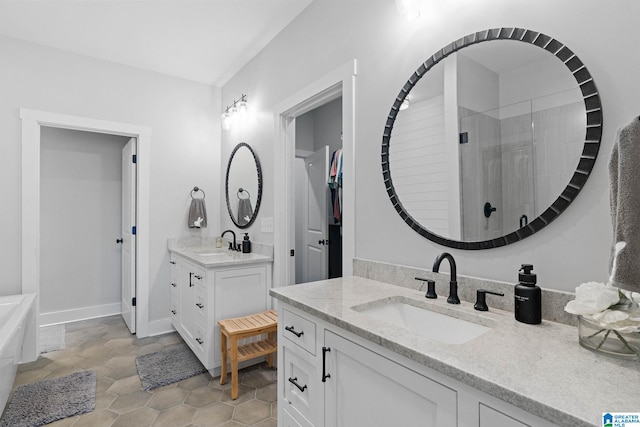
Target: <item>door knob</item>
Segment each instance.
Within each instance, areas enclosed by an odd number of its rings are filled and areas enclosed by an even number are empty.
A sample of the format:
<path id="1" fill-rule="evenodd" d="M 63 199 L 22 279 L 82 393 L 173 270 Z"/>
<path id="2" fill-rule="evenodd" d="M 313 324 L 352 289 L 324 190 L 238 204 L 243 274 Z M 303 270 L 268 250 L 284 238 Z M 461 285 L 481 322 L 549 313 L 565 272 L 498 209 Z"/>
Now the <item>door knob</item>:
<path id="1" fill-rule="evenodd" d="M 318 244 L 321 245 L 328 245 L 330 244 L 330 240 L 328 239 L 322 239 L 324 240 L 319 240 Z"/>
<path id="2" fill-rule="evenodd" d="M 116 241 L 117 245 L 119 243 L 123 243 L 123 238 L 119 238 L 121 239 L 117 239 Z"/>
<path id="3" fill-rule="evenodd" d="M 487 219 L 488 218 L 491 216 L 491 213 L 496 211 L 496 208 L 492 206 L 491 205 L 489 202 L 486 202 L 484 206 L 484 215 Z"/>

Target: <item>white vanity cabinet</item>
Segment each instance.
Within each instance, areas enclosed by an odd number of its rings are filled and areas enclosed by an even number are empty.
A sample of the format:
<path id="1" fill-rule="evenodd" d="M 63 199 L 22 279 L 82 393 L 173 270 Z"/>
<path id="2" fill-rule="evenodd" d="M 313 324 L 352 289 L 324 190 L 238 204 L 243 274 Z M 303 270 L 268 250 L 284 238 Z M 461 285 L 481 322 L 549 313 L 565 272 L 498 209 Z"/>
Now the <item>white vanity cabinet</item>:
<path id="1" fill-rule="evenodd" d="M 250 264 L 228 265 L 213 267 L 205 267 L 174 253 L 171 257 L 170 313 L 171 323 L 207 369 L 214 375 L 218 375 L 220 371 L 220 342 L 218 320 L 248 315 L 269 309 L 271 305 L 268 293 L 271 286 L 271 262 L 259 262 Z"/>
<path id="2" fill-rule="evenodd" d="M 342 426 L 423 426 L 456 427 L 456 391 L 426 377 L 326 329 L 325 334 L 325 375 L 331 375 L 325 382 L 325 398 L 324 425 L 333 427 Z"/>
<path id="3" fill-rule="evenodd" d="M 386 349 L 284 303 L 280 302 L 278 340 L 279 350 L 278 407 L 279 411 L 278 422 L 280 427 L 297 426 L 306 427 L 369 426 L 480 427 L 517 427 L 532 426 L 549 427 L 554 425 L 524 411 Z"/>

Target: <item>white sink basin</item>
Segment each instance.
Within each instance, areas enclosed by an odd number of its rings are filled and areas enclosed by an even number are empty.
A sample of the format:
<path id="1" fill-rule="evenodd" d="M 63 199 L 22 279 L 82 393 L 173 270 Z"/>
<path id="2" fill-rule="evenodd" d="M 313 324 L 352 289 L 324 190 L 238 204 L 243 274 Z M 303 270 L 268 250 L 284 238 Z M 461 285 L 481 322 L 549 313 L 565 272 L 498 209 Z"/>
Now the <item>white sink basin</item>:
<path id="1" fill-rule="evenodd" d="M 226 257 L 230 257 L 238 253 L 234 251 L 230 251 L 225 248 L 204 248 L 202 249 L 197 249 L 193 250 L 193 253 L 200 256 L 205 256 Z"/>
<path id="2" fill-rule="evenodd" d="M 408 330 L 424 337 L 447 344 L 463 344 L 489 331 L 491 328 L 469 321 L 432 311 L 425 308 L 419 307 L 397 300 L 388 300 L 379 305 L 375 304 L 370 307 L 357 306 L 352 308 L 361 313 Z"/>
<path id="3" fill-rule="evenodd" d="M 226 256 L 230 256 L 233 254 L 221 252 L 198 252 L 197 254 L 200 256 L 217 256 L 221 257 Z"/>

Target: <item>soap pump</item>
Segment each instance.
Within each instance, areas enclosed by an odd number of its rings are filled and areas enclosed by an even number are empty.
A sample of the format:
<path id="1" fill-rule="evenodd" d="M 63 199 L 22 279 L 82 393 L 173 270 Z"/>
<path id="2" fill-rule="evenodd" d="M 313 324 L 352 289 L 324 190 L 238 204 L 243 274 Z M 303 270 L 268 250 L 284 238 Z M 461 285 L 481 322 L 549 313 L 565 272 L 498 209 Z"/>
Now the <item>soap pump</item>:
<path id="1" fill-rule="evenodd" d="M 251 240 L 250 242 L 248 233 L 244 233 L 245 235 L 243 239 L 242 246 L 242 253 L 250 253 L 251 251 Z"/>
<path id="2" fill-rule="evenodd" d="M 522 264 L 519 275 L 519 283 L 515 286 L 514 295 L 515 308 L 514 306 L 515 320 L 529 324 L 541 324 L 541 291 L 540 287 L 536 286 L 536 274 L 532 273 L 533 265 L 529 264 Z"/>

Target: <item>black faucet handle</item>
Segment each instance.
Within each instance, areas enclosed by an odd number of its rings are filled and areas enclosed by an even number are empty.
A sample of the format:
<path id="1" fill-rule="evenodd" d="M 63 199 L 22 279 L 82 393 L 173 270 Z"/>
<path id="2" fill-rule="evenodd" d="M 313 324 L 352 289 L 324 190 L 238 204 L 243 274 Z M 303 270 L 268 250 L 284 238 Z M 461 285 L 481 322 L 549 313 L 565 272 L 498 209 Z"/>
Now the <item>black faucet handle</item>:
<path id="1" fill-rule="evenodd" d="M 427 282 L 427 290 L 425 296 L 427 298 L 432 299 L 436 299 L 437 295 L 435 289 L 435 281 L 431 279 L 416 277 L 415 276 L 415 280 L 418 280 Z"/>
<path id="2" fill-rule="evenodd" d="M 474 309 L 480 311 L 488 311 L 488 307 L 486 303 L 486 294 L 490 294 L 500 296 L 504 296 L 504 294 L 503 293 L 495 292 L 487 290 L 482 289 L 478 289 L 477 292 L 477 299 L 475 304 L 474 305 Z"/>

